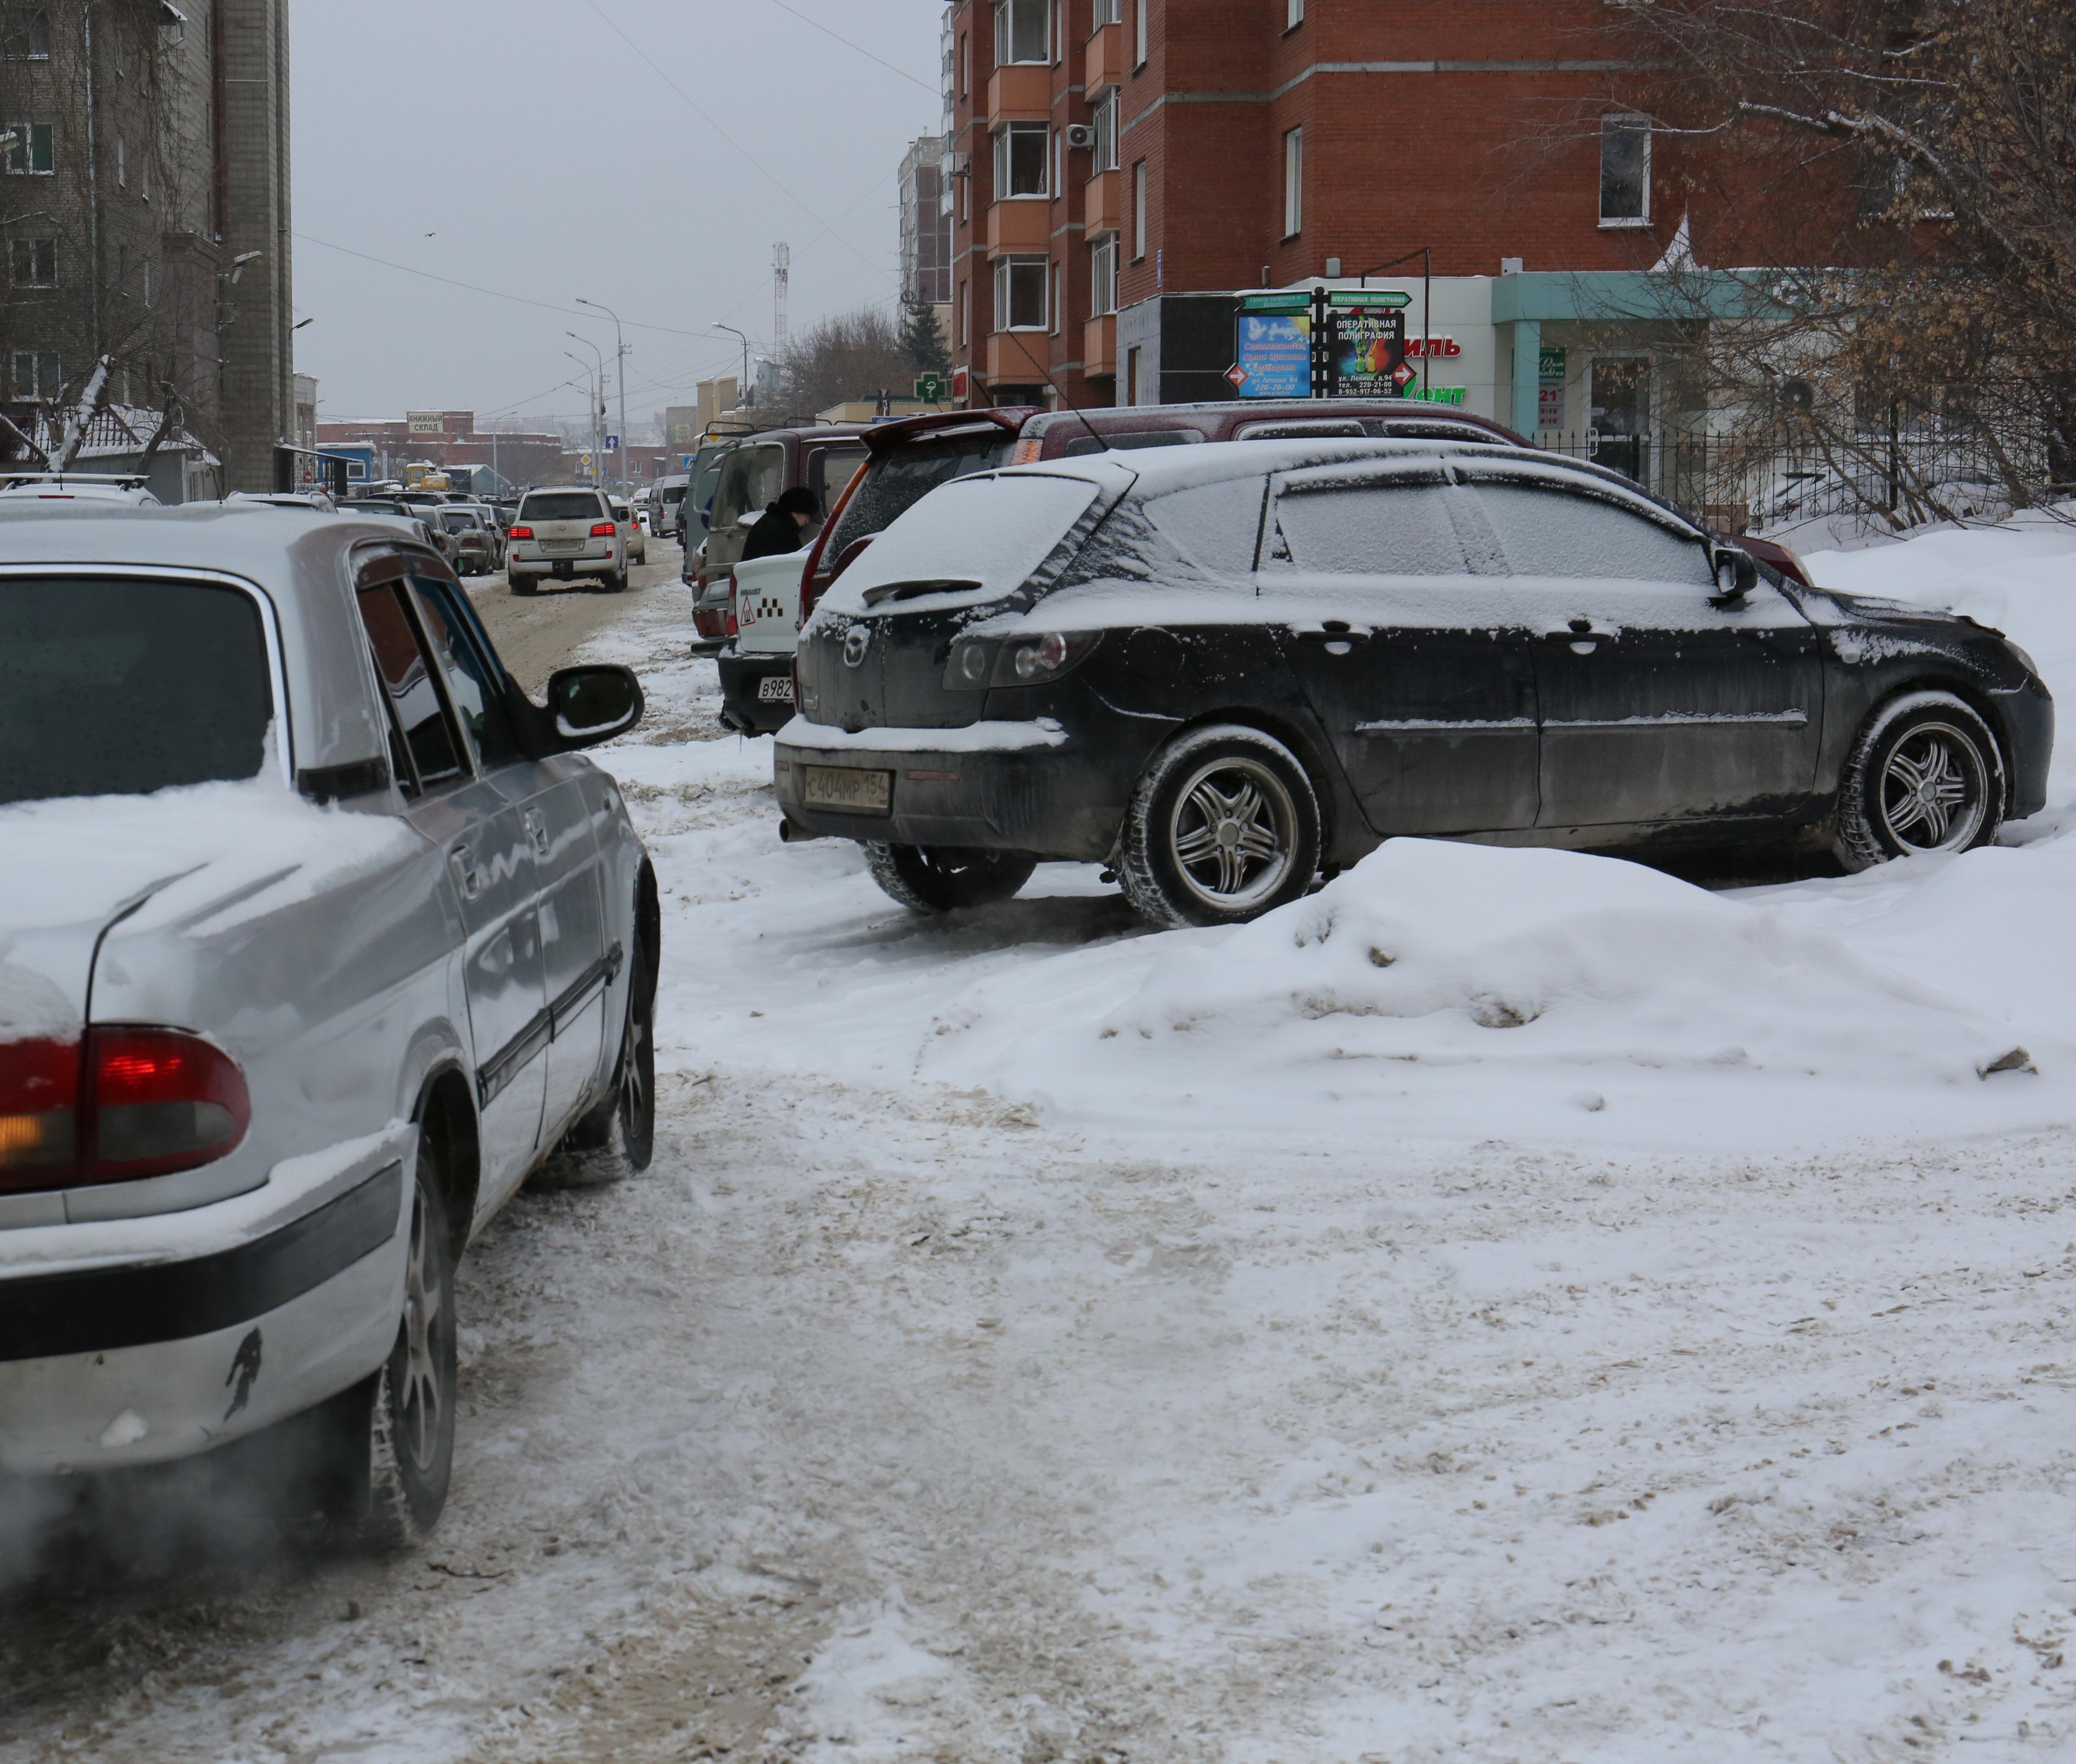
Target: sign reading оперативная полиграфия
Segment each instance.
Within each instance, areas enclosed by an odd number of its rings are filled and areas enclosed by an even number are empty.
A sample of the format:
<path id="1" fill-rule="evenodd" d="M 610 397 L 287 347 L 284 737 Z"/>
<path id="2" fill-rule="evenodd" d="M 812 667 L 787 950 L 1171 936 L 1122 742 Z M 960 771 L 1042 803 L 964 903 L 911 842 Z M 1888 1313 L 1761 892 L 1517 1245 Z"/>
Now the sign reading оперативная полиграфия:
<path id="1" fill-rule="evenodd" d="M 1316 289 L 1240 293 L 1236 298 L 1235 365 L 1227 376 L 1241 397 L 1268 399 L 1400 396 L 1414 375 L 1407 367 L 1405 311 L 1411 297 L 1401 290 Z"/>

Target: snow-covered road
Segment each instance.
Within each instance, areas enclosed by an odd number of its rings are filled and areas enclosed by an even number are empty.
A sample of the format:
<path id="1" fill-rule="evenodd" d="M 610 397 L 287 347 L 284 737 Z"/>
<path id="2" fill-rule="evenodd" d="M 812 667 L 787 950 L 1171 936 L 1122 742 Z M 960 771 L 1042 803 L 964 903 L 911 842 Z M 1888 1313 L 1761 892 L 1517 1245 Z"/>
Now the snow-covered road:
<path id="1" fill-rule="evenodd" d="M 778 844 L 766 744 L 687 739 L 713 703 L 712 665 L 683 661 L 683 606 L 668 590 L 637 595 L 592 653 L 638 662 L 652 695 L 649 728 L 611 752 L 664 884 L 663 1125 L 652 1172 L 617 1187 L 524 1194 L 464 1266 L 465 1410 L 454 1502 L 432 1547 L 398 1564 L 224 1560 L 137 1582 L 47 1578 L 0 1619 L 0 1762 L 681 1758 L 1220 1761 L 1220 1764 L 1786 1759 L 2070 1755 L 2076 1745 L 2076 936 L 2068 927 L 2071 766 L 2012 848 L 1868 877 L 1709 895 L 1624 865 L 1405 843 L 1250 931 L 1144 936 L 1090 869 L 1046 865 L 1019 901 L 957 924 L 918 924 L 879 895 L 848 846 Z M 1978 599 L 2076 694 L 2075 534 L 2066 529 L 1939 538 L 1825 562 L 1841 582 Z M 1977 1075 L 2021 1044 L 2040 1069 Z"/>

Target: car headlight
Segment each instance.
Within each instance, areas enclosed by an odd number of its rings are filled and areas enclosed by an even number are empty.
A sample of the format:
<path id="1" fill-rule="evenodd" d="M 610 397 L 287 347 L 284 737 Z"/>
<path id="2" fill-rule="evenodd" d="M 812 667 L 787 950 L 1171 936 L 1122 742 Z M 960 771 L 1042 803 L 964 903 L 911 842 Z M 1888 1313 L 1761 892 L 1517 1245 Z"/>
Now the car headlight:
<path id="1" fill-rule="evenodd" d="M 1050 632 L 1008 637 L 981 637 L 961 638 L 953 644 L 943 683 L 947 690 L 983 690 L 1042 684 L 1060 677 L 1079 664 L 1094 648 L 1102 633 Z"/>

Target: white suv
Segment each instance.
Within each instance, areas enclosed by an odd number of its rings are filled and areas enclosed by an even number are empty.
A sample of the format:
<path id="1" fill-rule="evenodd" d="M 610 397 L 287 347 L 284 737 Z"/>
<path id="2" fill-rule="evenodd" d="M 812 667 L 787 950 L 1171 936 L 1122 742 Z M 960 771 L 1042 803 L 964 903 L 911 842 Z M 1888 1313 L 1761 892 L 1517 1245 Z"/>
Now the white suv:
<path id="1" fill-rule="evenodd" d="M 505 567 L 510 588 L 515 595 L 533 595 L 542 579 L 595 578 L 608 591 L 620 592 L 627 588 L 629 562 L 626 531 L 603 492 L 590 487 L 571 486 L 529 491 L 525 496 L 509 533 Z"/>

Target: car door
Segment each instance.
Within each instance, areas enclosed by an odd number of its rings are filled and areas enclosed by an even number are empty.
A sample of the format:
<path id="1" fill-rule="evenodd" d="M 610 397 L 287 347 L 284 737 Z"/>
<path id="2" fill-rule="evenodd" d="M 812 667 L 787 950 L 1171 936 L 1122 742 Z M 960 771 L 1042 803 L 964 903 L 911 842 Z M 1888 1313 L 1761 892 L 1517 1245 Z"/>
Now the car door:
<path id="1" fill-rule="evenodd" d="M 1572 827 L 1791 816 L 1807 806 L 1813 786 L 1822 716 L 1823 671 L 1816 633 L 1788 597 L 1763 582 L 1740 602 L 1719 605 L 1709 546 L 1697 531 L 1595 480 L 1572 481 L 1547 474 L 1511 477 L 1499 463 L 1464 467 L 1514 574 L 1513 586 L 1529 616 L 1542 723 L 1539 826 Z"/>
<path id="2" fill-rule="evenodd" d="M 481 728 L 467 731 L 450 687 L 456 669 L 436 660 L 442 625 L 432 619 L 402 560 L 391 557 L 364 569 L 358 587 L 360 610 L 392 717 L 392 762 L 410 799 L 407 817 L 446 858 L 463 921 L 464 990 L 475 1060 L 482 1161 L 478 1217 L 483 1216 L 524 1179 L 539 1144 L 546 1090 L 549 1019 L 533 846 L 523 816 L 524 799 L 485 753 Z"/>
<path id="3" fill-rule="evenodd" d="M 1534 676 L 1527 635 L 1488 546 L 1465 545 L 1464 497 L 1438 459 L 1381 469 L 1369 464 L 1317 467 L 1273 478 L 1256 575 L 1258 596 L 1277 612 L 1287 655 L 1370 823 L 1380 833 L 1459 833 L 1529 828 L 1537 816 L 1538 752 Z"/>
<path id="4" fill-rule="evenodd" d="M 596 1085 L 605 1048 L 604 993 L 624 955 L 608 945 L 597 821 L 608 811 L 607 783 L 586 762 L 567 754 L 529 761 L 518 749 L 501 701 L 502 665 L 455 584 L 420 577 L 414 583 L 428 629 L 484 776 L 517 811 L 535 891 L 546 1031 L 541 1146 L 552 1146 Z"/>

